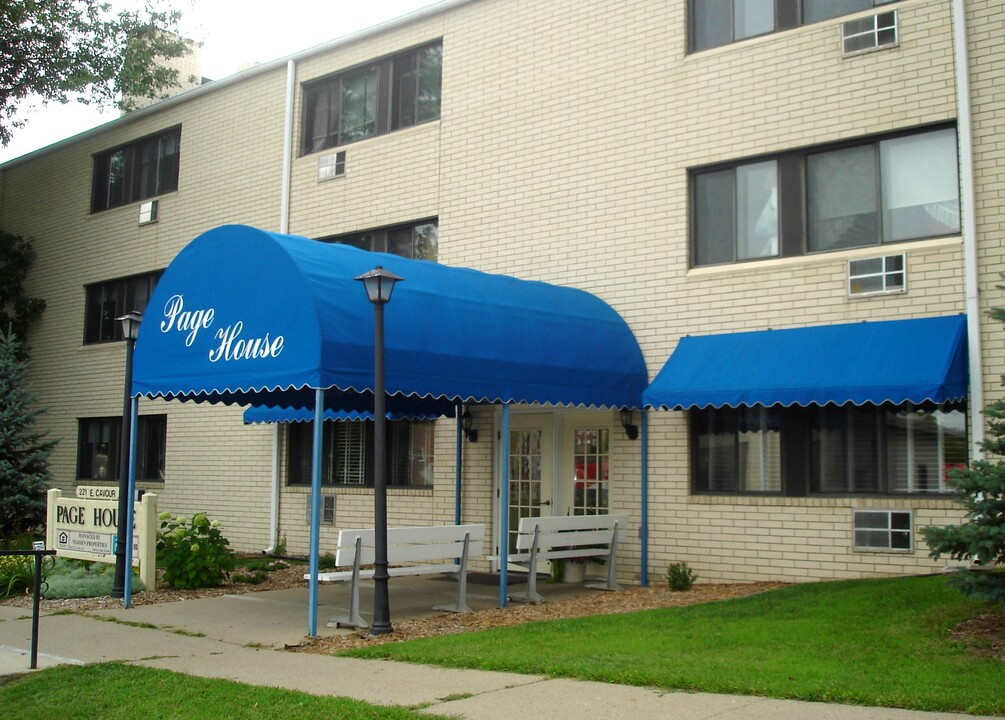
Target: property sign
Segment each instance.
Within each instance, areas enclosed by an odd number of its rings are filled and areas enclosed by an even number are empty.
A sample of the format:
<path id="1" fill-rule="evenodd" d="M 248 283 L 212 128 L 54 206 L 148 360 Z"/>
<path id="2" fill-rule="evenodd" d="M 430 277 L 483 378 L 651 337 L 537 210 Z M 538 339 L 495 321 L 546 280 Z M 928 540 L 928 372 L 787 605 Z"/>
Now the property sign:
<path id="1" fill-rule="evenodd" d="M 48 491 L 47 546 L 56 550 L 57 556 L 114 564 L 118 529 L 118 508 L 105 493 L 112 488 L 84 486 L 76 490 L 77 497 L 62 497 L 62 491 L 55 489 Z M 155 494 L 146 493 L 140 502 L 134 503 L 134 517 L 132 563 L 140 568 L 140 575 L 146 587 L 152 590 L 155 586 L 155 564 L 157 519 Z M 96 495 L 103 499 L 80 499 L 81 494 Z"/>

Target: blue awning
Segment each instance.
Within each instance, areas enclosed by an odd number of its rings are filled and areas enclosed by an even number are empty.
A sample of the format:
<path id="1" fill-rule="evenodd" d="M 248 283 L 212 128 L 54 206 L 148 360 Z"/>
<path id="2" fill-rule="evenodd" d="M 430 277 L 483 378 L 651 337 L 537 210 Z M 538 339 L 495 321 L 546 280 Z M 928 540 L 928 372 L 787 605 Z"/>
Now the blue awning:
<path id="1" fill-rule="evenodd" d="M 585 291 L 382 254 L 234 225 L 215 228 L 194 239 L 166 269 L 150 300 L 135 349 L 133 395 L 304 409 L 314 407 L 316 389 L 325 389 L 328 409 L 363 412 L 372 410 L 374 310 L 356 277 L 380 265 L 403 278 L 385 310 L 387 412 L 418 412 L 414 400 L 497 403 L 520 402 L 592 407 L 639 407 L 647 373 L 640 347 L 624 320 L 607 304 Z M 396 399 L 407 399 L 408 407 L 395 407 Z"/>
<path id="2" fill-rule="evenodd" d="M 682 338 L 663 368 L 642 395 L 646 408 L 673 409 L 782 405 L 789 406 L 901 403 L 941 403 L 966 399 L 968 386 L 966 316 L 954 316 L 845 324 Z"/>

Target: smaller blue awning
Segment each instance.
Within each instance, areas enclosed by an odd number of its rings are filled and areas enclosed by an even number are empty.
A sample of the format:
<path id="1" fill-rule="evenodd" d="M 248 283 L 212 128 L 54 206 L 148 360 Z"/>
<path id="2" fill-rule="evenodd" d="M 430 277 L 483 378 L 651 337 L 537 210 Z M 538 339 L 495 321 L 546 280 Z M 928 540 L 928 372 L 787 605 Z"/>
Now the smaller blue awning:
<path id="1" fill-rule="evenodd" d="M 968 386 L 966 315 L 858 323 L 702 336 L 682 338 L 663 368 L 642 395 L 646 408 L 671 409 L 768 406 L 853 405 L 892 403 L 941 403 L 966 399 Z"/>

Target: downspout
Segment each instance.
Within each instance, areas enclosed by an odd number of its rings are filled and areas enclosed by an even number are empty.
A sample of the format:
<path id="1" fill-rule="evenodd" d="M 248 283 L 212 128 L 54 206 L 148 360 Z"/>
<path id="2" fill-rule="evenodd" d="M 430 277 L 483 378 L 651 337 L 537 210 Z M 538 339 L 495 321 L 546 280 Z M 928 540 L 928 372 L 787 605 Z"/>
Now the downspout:
<path id="1" fill-rule="evenodd" d="M 981 345 L 981 310 L 979 300 L 980 292 L 978 270 L 976 206 L 973 159 L 973 141 L 970 100 L 969 67 L 966 18 L 964 0 L 953 0 L 952 9 L 953 38 L 957 99 L 957 121 L 958 147 L 961 181 L 961 227 L 964 255 L 965 306 L 967 315 L 970 392 L 968 407 L 971 430 L 971 459 L 983 459 L 982 443 L 985 437 L 983 414 L 984 406 L 983 369 Z"/>
<path id="2" fill-rule="evenodd" d="M 281 198 L 279 228 L 281 234 L 289 234 L 289 216 L 293 135 L 293 112 L 295 93 L 296 62 L 291 58 L 287 64 L 287 75 L 284 117 L 283 153 L 281 175 Z M 273 427 L 271 494 L 269 536 L 270 545 L 261 552 L 267 555 L 274 553 L 279 543 L 280 464 L 280 427 L 277 422 Z"/>

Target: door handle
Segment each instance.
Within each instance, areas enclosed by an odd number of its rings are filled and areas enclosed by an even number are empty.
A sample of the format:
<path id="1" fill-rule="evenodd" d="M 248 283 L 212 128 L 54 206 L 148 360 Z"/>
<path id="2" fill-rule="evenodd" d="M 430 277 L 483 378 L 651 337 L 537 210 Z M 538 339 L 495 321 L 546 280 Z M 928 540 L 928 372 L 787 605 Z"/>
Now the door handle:
<path id="1" fill-rule="evenodd" d="M 539 503 L 540 506 L 549 506 L 551 505 L 551 501 L 550 500 L 546 500 Z"/>

